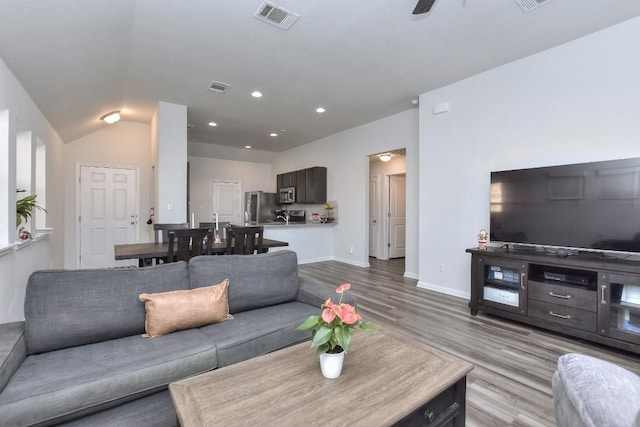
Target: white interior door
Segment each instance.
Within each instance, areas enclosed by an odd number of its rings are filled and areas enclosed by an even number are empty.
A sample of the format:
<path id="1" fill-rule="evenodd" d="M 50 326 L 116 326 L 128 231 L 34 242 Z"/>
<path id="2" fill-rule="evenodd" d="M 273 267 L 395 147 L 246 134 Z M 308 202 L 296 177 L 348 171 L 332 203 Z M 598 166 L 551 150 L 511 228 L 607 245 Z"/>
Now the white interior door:
<path id="1" fill-rule="evenodd" d="M 130 260 L 115 262 L 114 255 L 114 245 L 118 244 L 135 243 L 136 239 L 138 223 L 138 214 L 136 206 L 137 194 L 137 169 L 80 166 L 80 211 L 78 220 L 80 224 L 79 268 L 100 268 L 135 264 Z"/>
<path id="2" fill-rule="evenodd" d="M 215 221 L 217 215 L 218 222 L 229 222 L 233 224 L 242 224 L 242 210 L 241 183 L 238 181 L 213 181 L 212 212 L 212 221 Z"/>
<path id="3" fill-rule="evenodd" d="M 406 177 L 402 175 L 393 175 L 389 177 L 389 258 L 405 257 L 406 237 Z"/>
<path id="4" fill-rule="evenodd" d="M 369 256 L 374 257 L 378 257 L 379 237 L 379 226 L 380 228 L 379 219 L 380 206 L 379 195 L 379 186 L 378 184 L 379 176 L 371 176 L 369 179 Z"/>

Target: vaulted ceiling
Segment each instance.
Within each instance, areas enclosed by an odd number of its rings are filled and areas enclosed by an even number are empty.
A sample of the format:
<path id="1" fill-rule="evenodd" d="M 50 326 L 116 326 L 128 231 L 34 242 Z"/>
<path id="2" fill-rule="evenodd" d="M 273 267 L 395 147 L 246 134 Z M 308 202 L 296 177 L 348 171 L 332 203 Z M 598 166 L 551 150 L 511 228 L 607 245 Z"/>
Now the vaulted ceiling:
<path id="1" fill-rule="evenodd" d="M 379 0 L 357 1 L 331 0 L 273 0 L 276 5 L 300 16 L 290 29 L 284 30 L 254 18 L 263 1 L 253 0 L 0 0 L 0 55 L 66 143 L 106 126 L 98 118 L 110 110 L 121 110 L 123 120 L 149 122 L 159 100 L 188 106 L 189 140 L 238 147 L 249 145 L 259 149 L 279 152 L 409 108 L 419 94 L 580 37 L 640 15 L 640 0 L 548 0 L 526 13 L 514 0 L 438 0 L 429 15 L 411 15 L 417 0 Z M 213 80 L 231 84 L 224 93 L 215 93 L 208 88 Z M 255 89 L 263 93 L 261 99 L 250 96 Z M 327 110 L 321 114 L 314 112 L 319 105 Z M 533 4 L 544 0 L 526 0 Z"/>

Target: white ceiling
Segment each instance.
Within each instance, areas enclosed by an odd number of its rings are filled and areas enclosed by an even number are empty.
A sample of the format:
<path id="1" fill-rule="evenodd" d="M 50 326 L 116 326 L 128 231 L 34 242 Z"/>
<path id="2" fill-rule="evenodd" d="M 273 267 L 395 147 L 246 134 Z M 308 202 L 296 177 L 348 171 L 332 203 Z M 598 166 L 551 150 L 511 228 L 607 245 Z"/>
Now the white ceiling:
<path id="1" fill-rule="evenodd" d="M 274 0 L 275 4 L 301 16 L 287 32 L 252 17 L 263 0 L 0 0 L 0 54 L 66 143 L 106 126 L 97 119 L 110 110 L 121 109 L 123 120 L 149 122 L 159 100 L 188 106 L 189 140 L 279 152 L 412 107 L 411 102 L 417 95 L 640 15 L 640 0 L 551 0 L 526 14 L 513 0 L 439 0 L 429 15 L 411 15 L 417 0 Z M 212 79 L 232 84 L 224 95 L 207 90 Z M 251 98 L 250 93 L 257 89 L 265 93 L 261 99 Z M 313 112 L 319 104 L 328 110 L 322 115 Z M 220 124 L 216 129 L 206 125 L 210 120 Z M 275 130 L 279 137 L 268 136 Z"/>

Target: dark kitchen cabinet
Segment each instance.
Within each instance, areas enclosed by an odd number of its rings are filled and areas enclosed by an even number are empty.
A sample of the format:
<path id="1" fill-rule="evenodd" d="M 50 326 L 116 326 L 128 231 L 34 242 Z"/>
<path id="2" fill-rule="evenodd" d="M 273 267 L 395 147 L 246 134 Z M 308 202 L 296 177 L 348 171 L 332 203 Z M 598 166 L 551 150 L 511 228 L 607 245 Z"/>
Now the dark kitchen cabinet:
<path id="1" fill-rule="evenodd" d="M 288 173 L 278 174 L 277 177 L 277 192 L 279 193 L 282 188 L 291 187 L 296 187 L 297 178 L 296 176 L 296 172 L 286 172 Z"/>
<path id="2" fill-rule="evenodd" d="M 310 204 L 324 204 L 327 200 L 327 171 L 326 167 L 313 167 L 305 170 L 306 181 L 305 183 L 306 199 L 305 203 Z"/>
<path id="3" fill-rule="evenodd" d="M 313 167 L 311 168 L 289 172 L 277 175 L 277 192 L 279 193 L 282 188 L 291 187 L 296 187 L 296 203 L 303 204 L 324 204 L 327 200 L 327 167 Z"/>
<path id="4" fill-rule="evenodd" d="M 306 203 L 307 198 L 306 194 L 306 170 L 301 170 L 294 172 L 296 175 L 296 197 L 297 203 Z"/>

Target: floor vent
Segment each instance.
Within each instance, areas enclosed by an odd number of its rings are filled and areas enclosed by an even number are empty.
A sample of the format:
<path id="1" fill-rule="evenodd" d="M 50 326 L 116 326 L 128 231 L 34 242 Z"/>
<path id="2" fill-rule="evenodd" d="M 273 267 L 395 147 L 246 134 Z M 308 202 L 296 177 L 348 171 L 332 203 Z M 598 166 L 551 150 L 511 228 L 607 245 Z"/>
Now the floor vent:
<path id="1" fill-rule="evenodd" d="M 230 84 L 225 83 L 213 80 L 210 84 L 210 85 L 209 89 L 214 92 L 220 93 L 224 93 L 230 86 Z"/>
<path id="2" fill-rule="evenodd" d="M 526 12 L 530 11 L 548 2 L 550 0 L 515 0 L 518 5 Z"/>
<path id="3" fill-rule="evenodd" d="M 265 1 L 257 10 L 254 15 L 256 18 L 276 26 L 282 29 L 287 30 L 294 24 L 299 17 L 300 16 L 284 9 L 269 2 Z"/>

